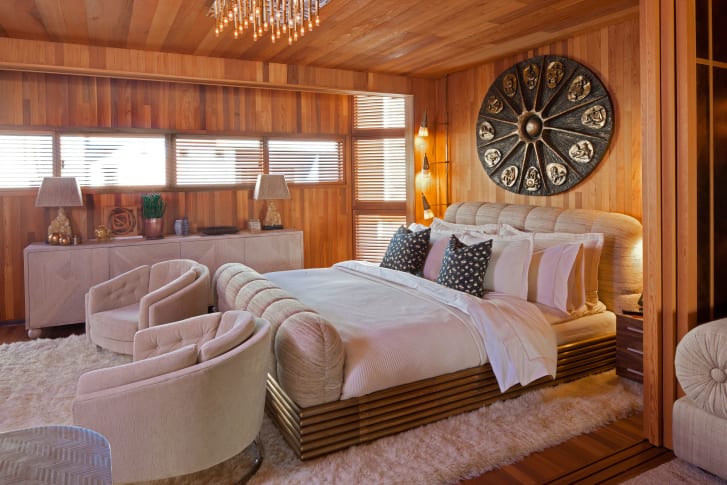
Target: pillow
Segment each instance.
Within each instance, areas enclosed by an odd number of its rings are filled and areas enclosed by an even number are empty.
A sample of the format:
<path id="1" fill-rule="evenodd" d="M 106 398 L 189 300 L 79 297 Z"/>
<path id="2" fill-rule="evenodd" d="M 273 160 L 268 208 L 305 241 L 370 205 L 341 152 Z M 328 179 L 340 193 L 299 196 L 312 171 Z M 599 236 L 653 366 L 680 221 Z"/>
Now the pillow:
<path id="1" fill-rule="evenodd" d="M 429 228 L 429 227 L 423 224 L 417 223 L 411 223 L 408 228 L 409 230 L 413 232 L 417 232 L 425 230 Z"/>
<path id="2" fill-rule="evenodd" d="M 435 217 L 431 223 L 430 227 L 433 232 L 446 233 L 449 235 L 460 232 L 469 231 L 475 231 L 490 234 L 498 234 L 500 230 L 500 224 L 493 224 L 473 225 L 453 223 Z"/>
<path id="3" fill-rule="evenodd" d="M 436 281 L 440 271 L 445 252 L 449 243 L 449 237 L 438 239 L 430 243 L 430 247 L 426 257 L 422 273 L 422 276 L 427 279 L 432 281 Z"/>
<path id="4" fill-rule="evenodd" d="M 482 297 L 484 293 L 484 279 L 491 256 L 492 241 L 490 240 L 468 246 L 458 240 L 456 236 L 452 235 L 449 240 L 444 256 L 441 269 L 437 278 L 437 283 L 461 291 L 469 293 L 475 296 Z"/>
<path id="5" fill-rule="evenodd" d="M 513 236 L 506 236 L 488 235 L 478 232 L 466 231 L 459 239 L 469 246 L 489 239 L 493 241 L 490 261 L 484 279 L 484 286 L 485 290 L 504 293 L 526 300 L 528 296 L 528 277 L 530 264 L 533 251 L 533 234 L 524 234 Z"/>
<path id="6" fill-rule="evenodd" d="M 583 243 L 569 243 L 549 247 L 537 250 L 533 254 L 529 268 L 528 289 L 528 300 L 546 305 L 568 314 L 581 310 L 585 303 L 585 289 L 583 283 Z"/>
<path id="7" fill-rule="evenodd" d="M 421 273 L 429 246 L 430 229 L 417 232 L 413 232 L 401 225 L 400 227 L 392 237 L 380 266 L 382 267 L 415 274 Z"/>
<path id="8" fill-rule="evenodd" d="M 556 232 L 554 233 L 534 233 L 535 251 L 562 244 L 573 243 L 583 243 L 583 261 L 584 287 L 587 310 L 594 311 L 601 307 L 598 297 L 598 271 L 601 254 L 604 242 L 604 235 L 601 233 L 569 233 Z"/>
<path id="9" fill-rule="evenodd" d="M 81 375 L 77 384 L 77 394 L 84 394 L 122 386 L 170 373 L 197 364 L 197 344 L 191 344 L 164 354 L 113 367 L 94 370 Z"/>

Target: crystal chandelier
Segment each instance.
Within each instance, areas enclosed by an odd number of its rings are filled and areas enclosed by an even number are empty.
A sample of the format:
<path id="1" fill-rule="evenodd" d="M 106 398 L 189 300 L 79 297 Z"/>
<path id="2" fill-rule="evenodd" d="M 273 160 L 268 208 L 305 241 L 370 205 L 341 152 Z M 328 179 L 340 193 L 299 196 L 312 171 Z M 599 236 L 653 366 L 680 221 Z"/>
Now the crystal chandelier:
<path id="1" fill-rule="evenodd" d="M 319 11 L 331 0 L 214 0 L 209 14 L 215 18 L 215 32 L 217 36 L 225 30 L 232 29 L 233 34 L 236 39 L 246 31 L 250 30 L 255 41 L 261 38 L 268 32 L 273 43 L 287 35 L 289 45 L 304 35 L 306 30 L 311 31 L 314 26 L 320 26 Z"/>

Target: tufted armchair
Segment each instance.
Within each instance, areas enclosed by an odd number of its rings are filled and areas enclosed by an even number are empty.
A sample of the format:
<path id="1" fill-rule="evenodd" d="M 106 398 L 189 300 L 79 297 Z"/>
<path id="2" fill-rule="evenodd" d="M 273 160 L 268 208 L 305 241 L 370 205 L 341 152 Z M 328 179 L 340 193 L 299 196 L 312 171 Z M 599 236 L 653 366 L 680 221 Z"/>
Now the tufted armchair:
<path id="1" fill-rule="evenodd" d="M 686 395 L 675 402 L 673 406 L 673 440 L 674 452 L 676 456 L 727 480 L 727 461 L 725 453 L 727 446 L 727 319 L 721 319 L 697 326 L 685 335 L 678 345 L 675 357 L 675 369 L 678 380 Z"/>
<path id="2" fill-rule="evenodd" d="M 256 442 L 264 414 L 266 378 L 271 350 L 271 328 L 268 322 L 242 310 L 196 316 L 185 320 L 142 330 L 136 333 L 133 342 L 133 363 L 87 372 L 79 378 L 73 409 L 74 424 L 97 431 L 110 440 L 113 482 L 120 483 L 154 480 L 180 476 L 203 470 L 234 457 Z M 258 459 L 250 473 L 254 473 L 263 458 L 258 447 Z"/>
<path id="3" fill-rule="evenodd" d="M 141 266 L 92 287 L 86 295 L 86 333 L 92 342 L 101 347 L 120 353 L 131 354 L 134 335 L 139 330 L 157 325 L 180 320 L 207 312 L 210 287 L 210 278 L 209 269 L 204 265 L 192 260 L 180 259 L 160 262 L 150 266 Z"/>

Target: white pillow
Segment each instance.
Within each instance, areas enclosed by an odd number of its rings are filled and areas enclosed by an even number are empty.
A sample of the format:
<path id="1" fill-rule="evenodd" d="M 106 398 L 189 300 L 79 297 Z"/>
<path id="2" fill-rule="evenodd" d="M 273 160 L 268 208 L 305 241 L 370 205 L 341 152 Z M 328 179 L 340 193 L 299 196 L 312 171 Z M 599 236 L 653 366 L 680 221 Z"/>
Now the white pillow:
<path id="1" fill-rule="evenodd" d="M 601 305 L 598 298 L 598 271 L 601 254 L 604 242 L 604 235 L 601 233 L 567 233 L 557 232 L 555 233 L 534 233 L 535 250 L 537 250 L 562 244 L 575 243 L 583 243 L 583 249 L 584 281 L 586 304 L 588 311 L 597 310 Z"/>
<path id="2" fill-rule="evenodd" d="M 585 303 L 585 290 L 583 282 L 584 272 L 582 243 L 568 243 L 535 250 L 532 257 L 529 270 L 528 295 L 528 300 L 534 302 L 543 304 L 569 314 L 582 310 Z"/>
<path id="3" fill-rule="evenodd" d="M 436 281 L 442 265 L 444 254 L 449 242 L 449 237 L 445 238 L 443 237 L 432 241 L 430 235 L 430 246 L 425 261 L 422 272 L 422 276 L 427 279 L 432 281 Z"/>
<path id="4" fill-rule="evenodd" d="M 420 232 L 420 231 L 428 229 L 429 227 L 423 224 L 417 223 L 411 223 L 408 227 L 409 230 L 413 232 Z"/>
<path id="5" fill-rule="evenodd" d="M 524 299 L 528 298 L 528 278 L 530 263 L 533 252 L 533 234 L 523 234 L 512 236 L 504 236 L 485 234 L 479 232 L 467 231 L 458 238 L 465 244 L 470 245 L 491 239 L 493 240 L 491 258 L 484 279 L 484 288 L 488 291 L 501 292 Z"/>
<path id="6" fill-rule="evenodd" d="M 501 224 L 493 224 L 473 225 L 453 223 L 435 217 L 430 226 L 433 232 L 448 233 L 448 236 L 453 234 L 460 233 L 467 231 L 474 231 L 487 234 L 499 234 Z"/>

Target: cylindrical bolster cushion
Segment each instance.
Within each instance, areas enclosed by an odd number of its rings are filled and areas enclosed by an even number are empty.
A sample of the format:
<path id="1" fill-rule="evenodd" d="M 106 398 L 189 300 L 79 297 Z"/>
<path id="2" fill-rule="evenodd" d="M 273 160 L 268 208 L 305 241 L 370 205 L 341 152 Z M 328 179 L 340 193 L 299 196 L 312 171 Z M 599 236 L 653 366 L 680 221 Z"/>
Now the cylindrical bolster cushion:
<path id="1" fill-rule="evenodd" d="M 278 330 L 275 340 L 275 353 L 277 357 L 277 375 L 279 384 L 299 406 L 306 407 L 338 400 L 341 393 L 343 378 L 344 348 L 340 336 L 333 326 L 318 314 L 309 312 L 301 312 L 289 317 Z"/>
<path id="2" fill-rule="evenodd" d="M 678 380 L 686 394 L 695 404 L 710 413 L 723 418 L 727 418 L 727 319 L 721 319 L 712 322 L 700 325 L 689 331 L 678 344 L 675 357 L 675 369 Z"/>

